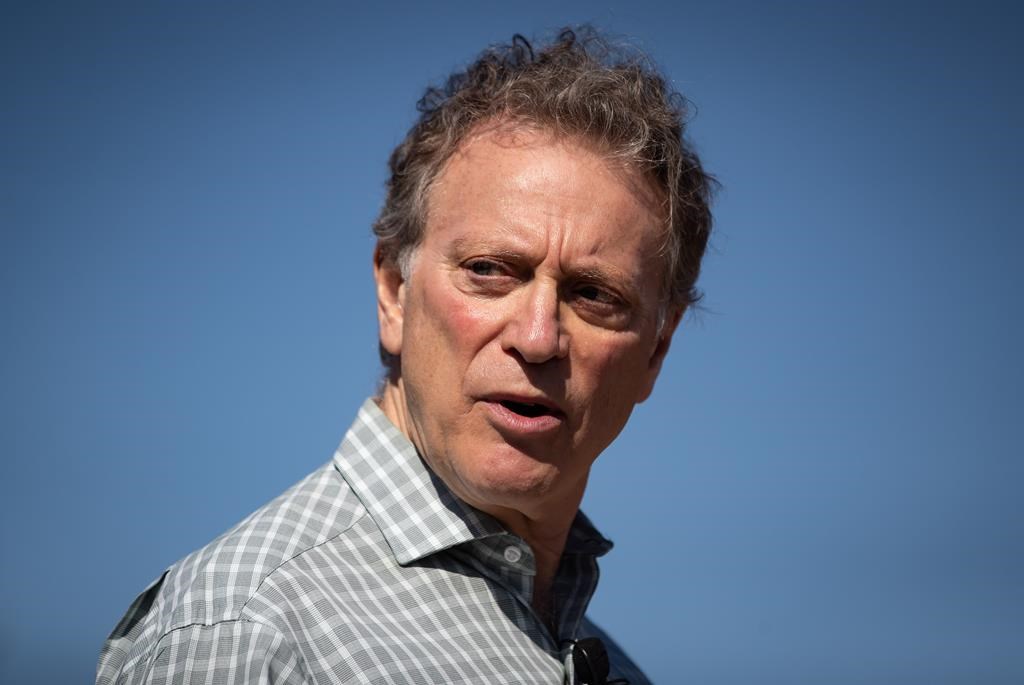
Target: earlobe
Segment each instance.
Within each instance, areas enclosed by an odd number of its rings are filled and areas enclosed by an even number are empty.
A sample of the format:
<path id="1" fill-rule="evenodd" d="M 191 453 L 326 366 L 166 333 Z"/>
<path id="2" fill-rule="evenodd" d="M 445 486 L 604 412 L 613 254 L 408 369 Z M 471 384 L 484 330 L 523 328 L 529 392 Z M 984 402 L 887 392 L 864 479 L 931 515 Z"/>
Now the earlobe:
<path id="1" fill-rule="evenodd" d="M 656 344 L 649 360 L 646 378 L 638 399 L 638 403 L 645 401 L 653 391 L 654 385 L 664 360 L 668 352 L 674 332 L 680 322 L 685 309 L 681 307 L 672 307 L 666 314 L 666 318 Z"/>
<path id="2" fill-rule="evenodd" d="M 390 355 L 399 356 L 402 348 L 404 279 L 398 266 L 393 260 L 383 258 L 379 244 L 374 252 L 374 275 L 377 293 L 380 344 Z"/>

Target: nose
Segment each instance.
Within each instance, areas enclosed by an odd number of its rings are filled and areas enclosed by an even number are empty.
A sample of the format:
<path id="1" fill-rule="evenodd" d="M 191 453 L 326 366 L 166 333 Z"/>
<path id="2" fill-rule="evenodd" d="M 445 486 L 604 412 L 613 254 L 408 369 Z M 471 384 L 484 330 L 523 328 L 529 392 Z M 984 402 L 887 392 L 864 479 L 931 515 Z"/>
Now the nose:
<path id="1" fill-rule="evenodd" d="M 501 341 L 503 349 L 517 352 L 526 362 L 537 364 L 566 356 L 568 352 L 568 338 L 561 324 L 559 314 L 559 301 L 557 288 L 552 285 L 536 282 L 519 293 L 520 298 L 511 309 L 502 332 Z"/>

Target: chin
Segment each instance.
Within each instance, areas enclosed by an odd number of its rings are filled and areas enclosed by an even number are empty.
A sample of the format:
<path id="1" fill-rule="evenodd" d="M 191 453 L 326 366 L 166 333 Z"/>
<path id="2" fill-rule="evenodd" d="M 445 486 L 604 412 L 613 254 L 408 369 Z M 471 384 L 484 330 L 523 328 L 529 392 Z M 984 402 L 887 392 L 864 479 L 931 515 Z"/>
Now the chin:
<path id="1" fill-rule="evenodd" d="M 473 465 L 469 472 L 463 472 L 463 482 L 468 484 L 479 503 L 518 508 L 513 505 L 518 502 L 529 502 L 546 499 L 558 487 L 562 472 L 553 464 L 541 461 L 515 450 L 514 453 L 491 457 Z"/>

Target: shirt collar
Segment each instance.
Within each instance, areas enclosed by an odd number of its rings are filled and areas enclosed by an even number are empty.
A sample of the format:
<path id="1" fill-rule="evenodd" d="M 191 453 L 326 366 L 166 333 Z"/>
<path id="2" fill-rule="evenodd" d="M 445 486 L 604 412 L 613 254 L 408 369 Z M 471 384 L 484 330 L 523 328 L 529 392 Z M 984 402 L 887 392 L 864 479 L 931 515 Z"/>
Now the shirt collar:
<path id="1" fill-rule="evenodd" d="M 506 532 L 494 519 L 464 504 L 423 463 L 413 445 L 383 413 L 373 399 L 368 399 L 361 407 L 355 420 L 335 454 L 335 465 L 377 524 L 400 564 L 406 564 L 441 550 L 466 542 Z"/>
<path id="2" fill-rule="evenodd" d="M 334 464 L 377 524 L 399 563 L 404 565 L 453 546 L 487 537 L 509 534 L 496 520 L 459 500 L 438 477 L 428 469 L 409 440 L 384 414 L 373 399 L 368 399 L 361 407 L 355 420 L 334 455 Z M 575 520 L 566 545 L 566 553 L 604 555 L 612 546 L 580 511 Z"/>
<path id="3" fill-rule="evenodd" d="M 578 511 L 566 542 L 565 553 L 590 555 L 598 557 L 605 555 L 614 547 L 613 542 L 603 536 L 582 511 Z"/>

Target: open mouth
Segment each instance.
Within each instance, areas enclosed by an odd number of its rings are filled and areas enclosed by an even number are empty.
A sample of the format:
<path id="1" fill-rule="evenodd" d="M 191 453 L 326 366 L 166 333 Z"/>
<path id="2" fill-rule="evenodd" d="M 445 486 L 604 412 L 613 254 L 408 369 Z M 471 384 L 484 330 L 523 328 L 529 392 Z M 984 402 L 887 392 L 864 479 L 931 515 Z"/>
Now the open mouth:
<path id="1" fill-rule="evenodd" d="M 502 400 L 500 403 L 512 412 L 525 417 L 534 418 L 546 415 L 550 415 L 554 413 L 550 408 L 539 404 L 528 403 L 524 403 L 506 400 Z"/>

